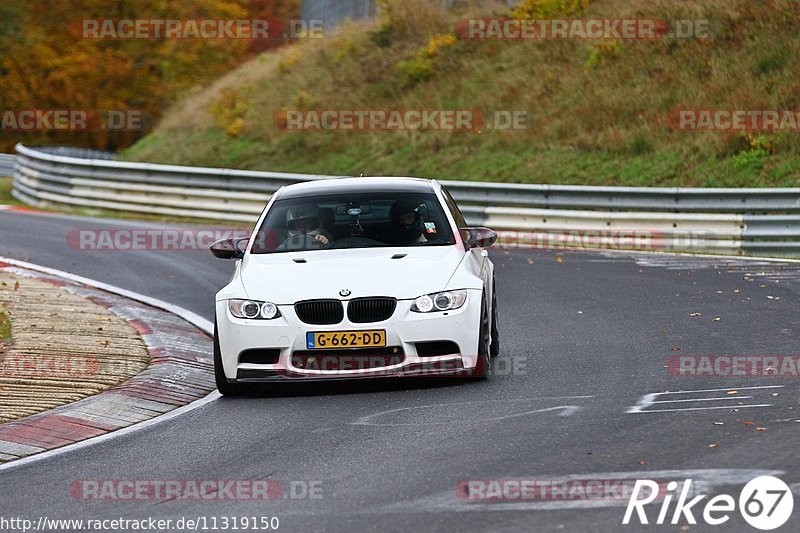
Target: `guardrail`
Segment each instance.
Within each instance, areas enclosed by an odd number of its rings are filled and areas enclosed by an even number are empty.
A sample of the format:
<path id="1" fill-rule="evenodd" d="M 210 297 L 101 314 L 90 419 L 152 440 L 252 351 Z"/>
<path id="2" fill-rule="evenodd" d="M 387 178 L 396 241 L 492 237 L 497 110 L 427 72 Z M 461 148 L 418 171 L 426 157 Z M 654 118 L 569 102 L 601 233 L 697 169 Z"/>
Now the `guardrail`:
<path id="1" fill-rule="evenodd" d="M 13 172 L 14 168 L 14 156 L 9 154 L 0 154 L 0 177 L 7 176 L 11 176 Z"/>
<path id="2" fill-rule="evenodd" d="M 500 232 L 500 244 L 507 247 L 601 248 L 641 249 L 781 256 L 800 256 L 800 188 L 758 189 L 639 188 L 538 185 L 455 181 L 442 181 L 461 205 L 469 224 L 486 225 Z M 336 176 L 280 173 L 136 163 L 66 156 L 18 145 L 13 193 L 18 200 L 37 206 L 57 205 L 252 223 L 257 218 L 271 194 L 284 185 L 302 181 L 330 179 Z"/>
<path id="3" fill-rule="evenodd" d="M 48 146 L 46 147 L 40 147 L 36 148 L 37 151 L 52 155 L 57 155 L 76 158 L 87 159 L 95 159 L 112 161 L 117 159 L 116 153 L 92 149 L 63 146 Z"/>

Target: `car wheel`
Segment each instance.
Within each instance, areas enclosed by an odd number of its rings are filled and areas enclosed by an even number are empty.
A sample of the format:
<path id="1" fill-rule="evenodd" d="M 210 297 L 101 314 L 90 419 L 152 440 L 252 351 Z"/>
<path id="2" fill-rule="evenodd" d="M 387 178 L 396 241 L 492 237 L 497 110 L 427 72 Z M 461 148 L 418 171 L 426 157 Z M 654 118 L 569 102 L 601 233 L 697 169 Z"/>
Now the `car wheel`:
<path id="1" fill-rule="evenodd" d="M 480 379 L 488 379 L 491 375 L 491 365 L 490 328 L 489 313 L 484 299 L 482 303 L 480 331 L 478 349 L 478 360 L 475 368 L 473 372 L 473 377 Z"/>
<path id="2" fill-rule="evenodd" d="M 496 284 L 493 278 L 492 302 L 491 325 L 491 338 L 490 353 L 491 357 L 497 357 L 500 353 L 500 346 L 497 314 L 497 307 Z"/>
<path id="3" fill-rule="evenodd" d="M 222 395 L 230 396 L 234 396 L 242 393 L 242 386 L 228 382 L 223 369 L 218 335 L 216 323 L 215 322 L 214 337 L 214 370 L 215 380 L 217 388 Z"/>

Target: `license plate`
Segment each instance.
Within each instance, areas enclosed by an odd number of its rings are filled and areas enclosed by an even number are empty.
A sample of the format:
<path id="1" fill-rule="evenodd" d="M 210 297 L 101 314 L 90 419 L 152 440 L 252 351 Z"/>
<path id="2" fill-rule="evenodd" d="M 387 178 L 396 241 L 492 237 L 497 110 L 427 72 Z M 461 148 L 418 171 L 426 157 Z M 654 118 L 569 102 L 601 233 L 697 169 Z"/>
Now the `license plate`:
<path id="1" fill-rule="evenodd" d="M 385 330 L 374 330 L 372 331 L 348 331 L 326 332 L 307 332 L 307 349 L 313 349 L 357 348 L 364 347 L 386 347 L 386 334 Z"/>

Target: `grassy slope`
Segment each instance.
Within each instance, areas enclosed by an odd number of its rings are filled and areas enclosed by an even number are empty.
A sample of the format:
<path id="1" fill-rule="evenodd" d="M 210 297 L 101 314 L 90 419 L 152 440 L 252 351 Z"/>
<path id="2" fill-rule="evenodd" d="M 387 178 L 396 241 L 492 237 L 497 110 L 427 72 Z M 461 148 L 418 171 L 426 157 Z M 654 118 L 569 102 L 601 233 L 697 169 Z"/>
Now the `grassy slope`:
<path id="1" fill-rule="evenodd" d="M 754 139 L 740 134 L 674 131 L 667 127 L 666 114 L 677 107 L 739 109 L 800 109 L 800 24 L 800 3 L 783 0 L 756 3 L 749 0 L 653 0 L 593 0 L 585 17 L 711 19 L 714 40 L 666 40 L 655 42 L 624 42 L 617 53 L 600 53 L 601 61 L 593 66 L 589 58 L 599 53 L 597 45 L 587 41 L 509 42 L 461 41 L 437 54 L 431 79 L 408 85 L 396 64 L 413 57 L 433 33 L 447 33 L 464 14 L 451 14 L 449 19 L 417 10 L 414 19 L 398 18 L 390 29 L 378 34 L 377 24 L 348 27 L 334 37 L 306 41 L 249 62 L 175 107 L 153 133 L 127 151 L 126 158 L 143 161 L 332 174 L 386 174 L 430 176 L 453 179 L 585 184 L 719 186 L 800 186 L 800 133 L 772 133 L 757 141 L 764 150 L 753 150 Z M 486 113 L 498 109 L 529 110 L 534 128 L 521 132 L 370 132 L 283 132 L 274 127 L 273 116 L 278 110 L 301 107 L 324 109 L 480 109 Z M 483 16 L 503 14 L 499 9 L 475 8 Z M 224 130 L 241 128 L 235 137 Z"/>

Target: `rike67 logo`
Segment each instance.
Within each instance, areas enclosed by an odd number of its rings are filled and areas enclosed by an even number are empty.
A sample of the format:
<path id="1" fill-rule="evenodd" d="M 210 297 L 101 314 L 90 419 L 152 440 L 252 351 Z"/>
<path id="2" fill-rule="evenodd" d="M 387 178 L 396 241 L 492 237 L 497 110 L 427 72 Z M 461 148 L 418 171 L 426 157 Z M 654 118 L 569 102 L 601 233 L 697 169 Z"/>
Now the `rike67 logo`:
<path id="1" fill-rule="evenodd" d="M 705 523 L 714 526 L 725 524 L 736 509 L 737 502 L 732 495 L 722 494 L 712 497 L 702 505 L 698 504 L 709 496 L 701 493 L 690 500 L 692 480 L 688 478 L 683 484 L 670 520 L 667 522 L 670 505 L 679 485 L 675 480 L 666 485 L 666 494 L 660 494 L 661 485 L 651 480 L 637 480 L 630 497 L 622 523 L 628 526 L 635 512 L 640 524 L 650 524 L 645 508 L 646 505 L 657 500 L 661 502 L 659 513 L 654 523 L 660 525 L 668 523 L 678 525 L 683 517 L 688 524 L 697 524 L 693 511 L 698 513 L 702 512 L 702 518 Z M 773 530 L 785 524 L 791 515 L 793 508 L 793 496 L 788 485 L 778 478 L 771 476 L 760 476 L 749 481 L 744 487 L 738 497 L 739 512 L 749 525 L 760 530 Z"/>

